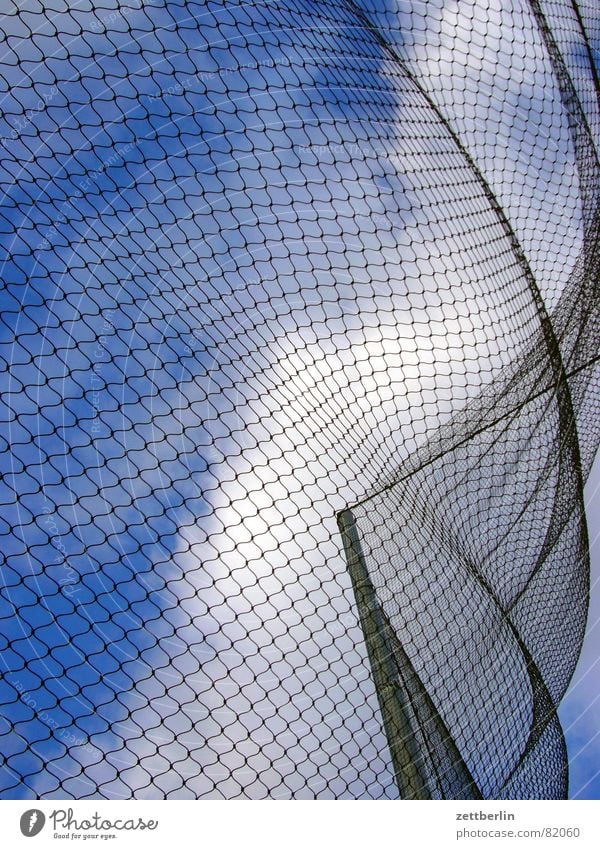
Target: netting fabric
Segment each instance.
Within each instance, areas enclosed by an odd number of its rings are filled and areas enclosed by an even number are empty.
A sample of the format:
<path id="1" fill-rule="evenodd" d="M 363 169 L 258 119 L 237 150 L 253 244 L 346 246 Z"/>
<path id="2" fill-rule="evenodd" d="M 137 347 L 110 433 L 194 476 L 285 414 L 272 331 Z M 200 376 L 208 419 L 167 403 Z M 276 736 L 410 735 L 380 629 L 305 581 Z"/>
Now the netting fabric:
<path id="1" fill-rule="evenodd" d="M 255 0 L 239 2 L 5 0 L 0 10 L 2 363 L 0 571 L 0 794 L 5 798 L 560 798 L 568 788 L 566 748 L 556 711 L 580 653 L 588 600 L 588 546 L 582 491 L 598 442 L 599 10 L 591 0 Z"/>

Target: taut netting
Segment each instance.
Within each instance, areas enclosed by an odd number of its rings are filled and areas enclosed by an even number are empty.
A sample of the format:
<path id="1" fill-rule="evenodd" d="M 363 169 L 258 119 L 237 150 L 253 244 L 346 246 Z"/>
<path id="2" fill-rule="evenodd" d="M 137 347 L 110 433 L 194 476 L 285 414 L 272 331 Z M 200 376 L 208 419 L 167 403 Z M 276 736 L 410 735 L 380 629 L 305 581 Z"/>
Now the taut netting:
<path id="1" fill-rule="evenodd" d="M 581 493 L 598 441 L 599 87 L 600 11 L 592 0 L 282 0 L 242 2 L 4 0 L 0 25 L 1 145 L 2 357 L 0 791 L 4 798 L 556 798 L 567 794 L 567 749 L 556 711 L 580 653 L 588 600 L 588 542 Z"/>

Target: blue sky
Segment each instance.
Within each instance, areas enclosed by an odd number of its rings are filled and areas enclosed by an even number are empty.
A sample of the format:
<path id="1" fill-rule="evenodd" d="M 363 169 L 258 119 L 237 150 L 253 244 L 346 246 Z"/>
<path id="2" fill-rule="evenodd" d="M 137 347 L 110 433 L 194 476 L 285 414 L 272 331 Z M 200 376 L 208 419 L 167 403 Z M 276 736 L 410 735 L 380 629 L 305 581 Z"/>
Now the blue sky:
<path id="1" fill-rule="evenodd" d="M 578 799 L 600 799 L 600 777 L 599 770 L 600 736 L 597 718 L 597 707 L 600 690 L 597 636 L 600 618 L 598 589 L 600 580 L 600 549 L 598 529 L 600 510 L 600 493 L 598 467 L 597 461 L 589 478 L 586 493 L 587 511 L 590 534 L 591 568 L 591 598 L 586 637 L 578 666 L 568 691 L 563 700 L 559 713 L 569 749 L 570 777 L 570 797 Z"/>
<path id="2" fill-rule="evenodd" d="M 394 795 L 393 779 L 336 530 L 334 513 L 376 486 L 494 377 L 533 333 L 536 315 L 503 233 L 431 105 L 395 67 L 347 4 L 134 3 L 112 8 L 77 4 L 43 15 L 33 3 L 3 20 L 7 36 L 1 47 L 3 169 L 0 243 L 3 253 L 1 352 L 10 369 L 1 376 L 7 426 L 0 465 L 3 475 L 3 663 L 0 791 L 8 798 L 65 792 L 76 797 L 126 794 L 234 795 L 245 785 L 257 797 L 274 785 L 281 794 Z M 515 3 L 512 21 L 488 3 L 485 26 L 447 4 L 398 4 L 379 21 L 478 161 L 518 234 L 549 303 L 567 280 L 583 243 L 575 155 L 550 64 L 525 4 Z M 598 678 L 591 672 L 573 689 L 563 710 L 574 763 L 572 786 L 597 794 L 593 763 L 595 727 L 585 711 Z M 440 21 L 473 49 L 471 62 L 444 39 Z M 460 174 L 461 193 L 435 173 L 441 161 L 446 174 Z M 592 664 L 593 636 L 581 663 Z M 496 52 L 485 50 L 485 27 Z"/>

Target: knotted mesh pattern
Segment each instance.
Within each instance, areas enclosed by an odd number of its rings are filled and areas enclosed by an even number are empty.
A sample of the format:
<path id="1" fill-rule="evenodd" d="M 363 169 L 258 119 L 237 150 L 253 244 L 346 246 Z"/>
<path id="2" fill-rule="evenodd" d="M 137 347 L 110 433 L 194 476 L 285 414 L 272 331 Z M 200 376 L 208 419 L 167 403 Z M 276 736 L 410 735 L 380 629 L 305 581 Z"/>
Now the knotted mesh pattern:
<path id="1" fill-rule="evenodd" d="M 580 653 L 588 599 L 588 548 L 581 490 L 597 448 L 599 89 L 596 65 L 600 17 L 593 3 L 550 0 L 377 1 L 45 3 L 30 0 L 12 6 L 0 19 L 2 316 L 0 335 L 2 374 L 0 793 L 6 798 L 554 798 L 567 793 L 566 749 L 556 710 Z"/>

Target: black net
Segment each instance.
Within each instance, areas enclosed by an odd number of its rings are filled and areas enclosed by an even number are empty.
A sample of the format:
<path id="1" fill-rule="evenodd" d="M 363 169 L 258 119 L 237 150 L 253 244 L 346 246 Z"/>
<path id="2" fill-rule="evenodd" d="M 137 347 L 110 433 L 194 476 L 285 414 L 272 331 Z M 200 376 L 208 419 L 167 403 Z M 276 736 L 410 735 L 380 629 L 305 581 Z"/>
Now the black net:
<path id="1" fill-rule="evenodd" d="M 566 746 L 556 712 L 580 653 L 588 600 L 588 543 L 581 492 L 598 444 L 599 86 L 600 13 L 592 0 L 430 0 L 197 2 L 7 2 L 0 21 L 2 362 L 0 792 L 4 798 L 557 798 L 568 793 Z"/>

